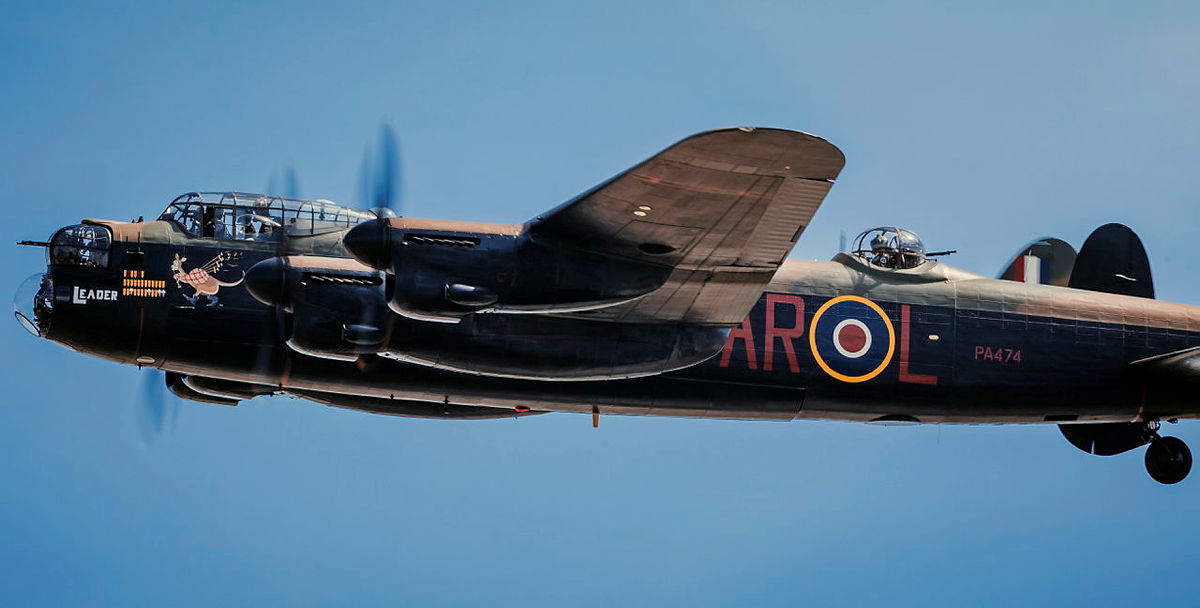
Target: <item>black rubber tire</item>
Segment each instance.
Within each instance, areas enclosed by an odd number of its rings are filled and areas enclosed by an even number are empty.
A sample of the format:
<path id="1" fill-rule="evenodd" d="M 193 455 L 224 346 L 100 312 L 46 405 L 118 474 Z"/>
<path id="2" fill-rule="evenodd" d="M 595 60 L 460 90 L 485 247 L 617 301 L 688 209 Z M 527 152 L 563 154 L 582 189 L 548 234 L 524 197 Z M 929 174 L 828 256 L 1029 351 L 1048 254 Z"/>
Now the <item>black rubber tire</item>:
<path id="1" fill-rule="evenodd" d="M 1187 477 L 1192 465 L 1192 456 L 1190 450 L 1182 440 L 1174 437 L 1163 437 L 1153 440 L 1145 453 L 1145 465 L 1150 476 L 1157 482 L 1168 485 L 1178 483 Z"/>

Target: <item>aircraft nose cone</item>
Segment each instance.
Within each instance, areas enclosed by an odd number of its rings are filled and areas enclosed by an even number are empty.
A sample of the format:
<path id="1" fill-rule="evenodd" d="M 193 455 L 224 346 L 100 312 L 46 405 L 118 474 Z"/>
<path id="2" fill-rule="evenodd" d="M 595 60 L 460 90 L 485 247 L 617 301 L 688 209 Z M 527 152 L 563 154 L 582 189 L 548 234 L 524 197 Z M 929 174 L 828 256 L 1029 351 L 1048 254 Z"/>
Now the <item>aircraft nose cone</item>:
<path id="1" fill-rule="evenodd" d="M 290 266 L 283 257 L 271 257 L 254 264 L 246 273 L 245 285 L 248 292 L 256 299 L 266 305 L 290 310 L 292 286 Z"/>
<path id="2" fill-rule="evenodd" d="M 385 219 L 376 219 L 361 223 L 347 232 L 343 238 L 343 243 L 347 250 L 360 262 L 377 270 L 387 270 L 390 262 L 391 236 L 391 226 Z"/>
<path id="3" fill-rule="evenodd" d="M 36 273 L 27 278 L 18 288 L 15 294 L 13 303 L 14 315 L 19 324 L 32 334 L 38 337 L 44 337 L 49 326 L 50 316 L 53 303 L 53 289 L 51 280 L 48 274 Z"/>

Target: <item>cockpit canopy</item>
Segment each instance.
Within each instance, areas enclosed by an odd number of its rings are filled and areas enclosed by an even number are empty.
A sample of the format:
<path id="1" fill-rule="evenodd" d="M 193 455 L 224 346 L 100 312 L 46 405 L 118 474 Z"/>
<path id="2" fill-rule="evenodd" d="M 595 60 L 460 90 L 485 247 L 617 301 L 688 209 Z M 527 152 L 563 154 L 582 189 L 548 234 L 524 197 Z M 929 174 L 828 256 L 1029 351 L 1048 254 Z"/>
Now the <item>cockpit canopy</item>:
<path id="1" fill-rule="evenodd" d="M 909 269 L 917 267 L 926 262 L 926 249 L 920 237 L 913 232 L 897 227 L 877 227 L 861 233 L 857 238 L 852 254 L 874 266 L 889 269 Z"/>
<path id="2" fill-rule="evenodd" d="M 325 200 L 297 200 L 258 194 L 231 192 L 220 193 L 202 192 L 181 195 L 171 202 L 158 219 L 174 222 L 190 234 L 201 237 L 242 240 L 276 240 L 281 230 L 292 236 L 306 236 L 347 229 L 359 223 L 376 217 L 373 213 L 350 209 Z"/>

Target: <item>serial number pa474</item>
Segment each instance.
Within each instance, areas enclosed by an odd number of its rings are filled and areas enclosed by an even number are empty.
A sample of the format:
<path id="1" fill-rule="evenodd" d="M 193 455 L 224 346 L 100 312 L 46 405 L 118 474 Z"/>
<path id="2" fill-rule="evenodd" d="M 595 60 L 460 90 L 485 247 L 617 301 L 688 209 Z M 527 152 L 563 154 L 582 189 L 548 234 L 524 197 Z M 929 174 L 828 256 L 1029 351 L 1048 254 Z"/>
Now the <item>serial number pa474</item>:
<path id="1" fill-rule="evenodd" d="M 976 345 L 974 351 L 974 359 L 978 361 L 989 361 L 999 363 L 1020 363 L 1022 354 L 1020 349 L 1016 349 L 1000 347 L 995 348 Z"/>

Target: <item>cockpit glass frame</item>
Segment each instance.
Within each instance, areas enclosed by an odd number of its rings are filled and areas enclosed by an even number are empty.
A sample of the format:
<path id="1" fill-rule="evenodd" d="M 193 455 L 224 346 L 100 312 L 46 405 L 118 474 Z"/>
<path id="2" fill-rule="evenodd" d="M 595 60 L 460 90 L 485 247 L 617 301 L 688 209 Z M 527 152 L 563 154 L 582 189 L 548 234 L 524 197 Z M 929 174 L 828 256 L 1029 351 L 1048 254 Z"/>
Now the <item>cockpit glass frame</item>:
<path id="1" fill-rule="evenodd" d="M 346 229 L 376 217 L 373 213 L 350 209 L 326 200 L 298 200 L 251 193 L 229 192 L 222 193 L 202 192 L 181 195 L 170 203 L 158 219 L 172 222 L 192 236 L 225 240 L 256 241 L 276 241 L 282 232 L 291 236 L 308 236 Z"/>
<path id="2" fill-rule="evenodd" d="M 112 238 L 112 233 L 107 227 L 88 224 L 78 224 L 62 228 L 53 235 L 47 251 L 49 266 L 74 266 L 98 268 L 108 268 L 110 261 L 110 253 Z"/>

